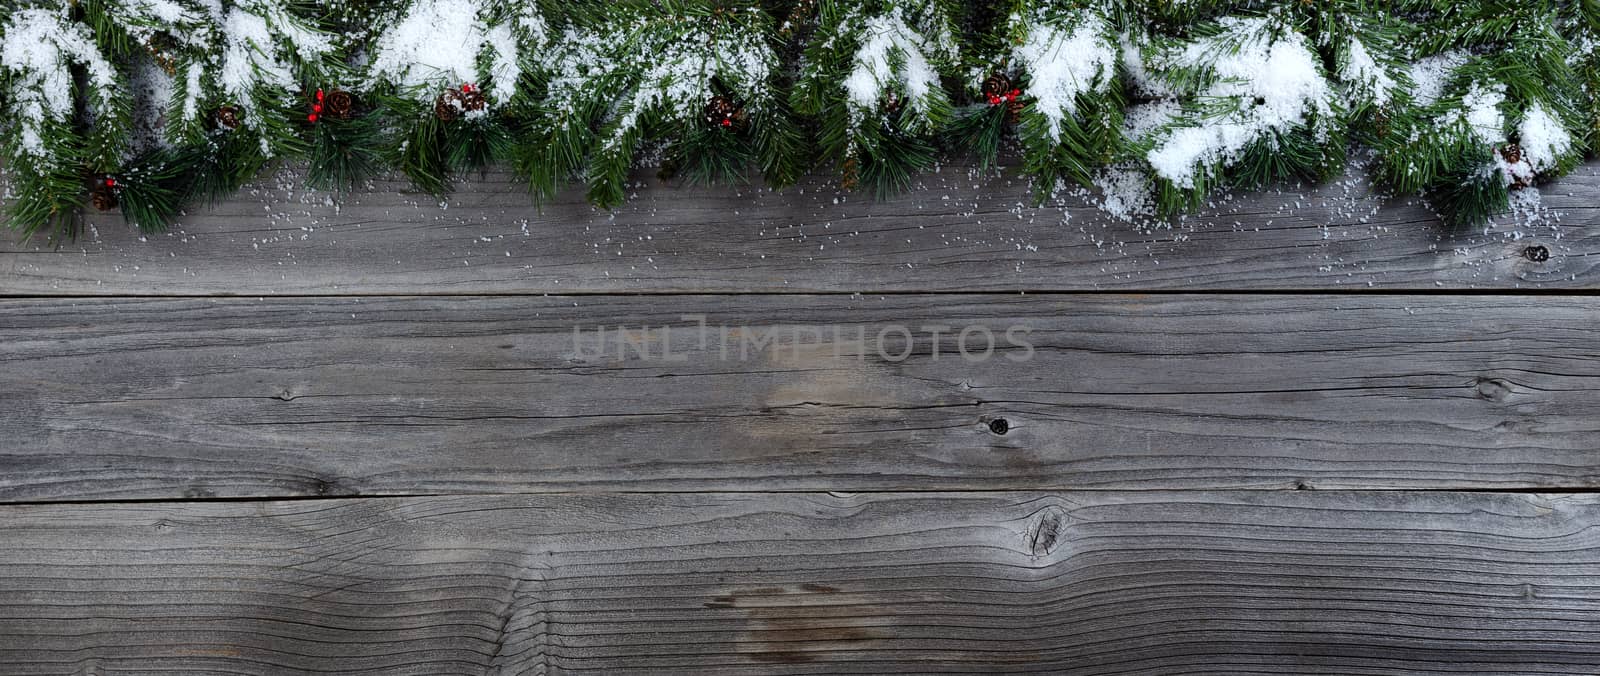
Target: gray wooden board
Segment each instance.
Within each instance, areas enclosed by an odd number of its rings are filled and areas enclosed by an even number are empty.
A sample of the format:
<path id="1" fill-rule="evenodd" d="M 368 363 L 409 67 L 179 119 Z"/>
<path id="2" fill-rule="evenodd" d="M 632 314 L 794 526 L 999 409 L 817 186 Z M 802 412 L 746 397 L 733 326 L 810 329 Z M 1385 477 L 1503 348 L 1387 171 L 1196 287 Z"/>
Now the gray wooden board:
<path id="1" fill-rule="evenodd" d="M 1319 188 L 1287 188 L 1228 199 L 1173 227 L 1142 228 L 1114 220 L 1073 194 L 1035 210 L 1025 179 L 977 175 L 968 167 L 948 167 L 908 193 L 882 202 L 837 192 L 825 178 L 776 193 L 757 187 L 687 188 L 665 185 L 642 174 L 635 198 L 614 214 L 594 210 L 573 190 L 540 210 L 511 176 L 498 172 L 464 183 L 444 208 L 431 197 L 406 192 L 405 183 L 379 180 L 338 207 L 325 194 L 303 192 L 289 170 L 212 208 L 199 209 L 167 234 L 141 237 L 112 216 L 91 213 L 88 237 L 56 250 L 43 241 L 0 237 L 0 295 L 194 295 L 828 291 L 1178 290 L 1518 288 L 1594 288 L 1600 268 L 1600 164 L 1544 189 L 1547 224 L 1525 216 L 1487 229 L 1451 231 L 1415 200 L 1379 201 L 1356 175 Z M 1544 247 L 1548 260 L 1530 260 L 1529 247 Z"/>
<path id="2" fill-rule="evenodd" d="M 1589 488 L 1600 486 L 1600 306 L 1585 298 L 1228 295 L 1064 295 L 892 295 L 62 299 L 0 300 L 0 500 L 17 501 L 152 498 L 571 491 L 1293 488 Z M 969 332 L 969 358 L 960 354 L 956 332 L 968 326 L 991 331 L 1000 349 L 982 361 L 982 332 Z M 1026 327 L 1031 352 L 1004 342 L 1009 327 Z M 931 326 L 943 326 L 936 358 Z M 1002 436 L 989 426 L 999 418 L 1010 426 Z"/>
<path id="3" fill-rule="evenodd" d="M 1595 496 L 1434 493 L 1145 491 L 1124 493 L 567 495 L 431 497 L 243 503 L 0 506 L 7 537 L 0 551 L 0 674 L 559 674 L 582 673 L 815 674 L 1058 672 L 1074 674 L 1593 674 L 1600 665 L 1600 507 Z"/>

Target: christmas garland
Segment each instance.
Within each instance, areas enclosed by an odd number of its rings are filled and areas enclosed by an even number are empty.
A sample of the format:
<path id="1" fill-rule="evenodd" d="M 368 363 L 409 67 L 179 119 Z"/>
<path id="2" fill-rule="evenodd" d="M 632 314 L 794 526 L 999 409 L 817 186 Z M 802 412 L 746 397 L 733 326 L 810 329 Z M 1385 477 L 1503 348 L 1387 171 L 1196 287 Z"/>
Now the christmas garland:
<path id="1" fill-rule="evenodd" d="M 1600 0 L 1016 0 L 960 3 L 953 0 L 608 0 L 604 2 L 449 0 L 0 0 L 0 151 L 12 182 L 5 218 L 13 229 L 73 236 L 78 208 L 119 209 L 130 224 L 161 230 L 189 203 L 225 198 L 277 160 L 302 161 L 312 187 L 347 192 L 377 172 L 396 168 L 423 190 L 442 195 L 460 178 L 497 162 L 515 167 L 537 201 L 582 181 L 593 203 L 610 208 L 625 200 L 628 172 L 648 158 L 690 181 L 739 180 L 754 168 L 778 188 L 815 169 L 836 172 L 843 188 L 900 191 L 949 152 L 972 152 L 988 167 L 1006 147 L 1016 148 L 1042 199 L 1067 183 L 1096 189 L 1117 215 L 1168 217 L 1196 209 L 1217 191 L 1334 177 L 1359 153 L 1381 190 L 1394 195 L 1424 194 L 1451 223 L 1479 224 L 1509 209 L 1513 193 L 1570 172 L 1600 143 Z"/>

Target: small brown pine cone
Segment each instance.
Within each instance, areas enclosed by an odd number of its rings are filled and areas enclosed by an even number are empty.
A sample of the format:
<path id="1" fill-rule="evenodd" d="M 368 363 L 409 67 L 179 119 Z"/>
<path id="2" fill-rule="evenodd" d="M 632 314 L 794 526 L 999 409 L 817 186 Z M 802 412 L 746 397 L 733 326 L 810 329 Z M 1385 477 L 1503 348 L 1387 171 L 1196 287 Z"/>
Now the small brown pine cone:
<path id="1" fill-rule="evenodd" d="M 348 91 L 337 90 L 326 96 L 325 108 L 328 115 L 341 119 L 349 119 L 354 103 L 353 97 Z"/>
<path id="2" fill-rule="evenodd" d="M 461 93 L 461 102 L 462 108 L 466 111 L 480 111 L 485 109 L 487 105 L 487 99 L 480 90 L 475 88 L 470 91 L 465 91 Z"/>
<path id="3" fill-rule="evenodd" d="M 465 109 L 465 105 L 462 93 L 455 89 L 447 89 L 436 99 L 435 108 L 435 115 L 439 120 L 447 122 L 457 119 Z"/>
<path id="4" fill-rule="evenodd" d="M 1002 97 L 1014 89 L 1011 79 L 1003 73 L 996 72 L 984 80 L 981 87 L 982 94 L 985 98 L 996 97 Z"/>
<path id="5" fill-rule="evenodd" d="M 1523 158 L 1523 151 L 1518 143 L 1510 143 L 1500 149 L 1500 154 L 1508 164 L 1518 164 Z"/>
<path id="6" fill-rule="evenodd" d="M 109 187 L 101 186 L 96 188 L 92 191 L 90 196 L 92 205 L 99 211 L 109 211 L 118 207 L 118 200 L 113 190 Z"/>
<path id="7" fill-rule="evenodd" d="M 240 126 L 239 113 L 237 108 L 230 106 L 222 106 L 216 110 L 214 115 L 217 124 L 222 128 L 228 130 L 232 130 L 236 129 Z"/>
<path id="8" fill-rule="evenodd" d="M 1022 114 L 1027 105 L 1019 98 L 1013 98 L 1007 101 L 1007 118 L 1010 123 L 1015 124 L 1020 122 Z"/>
<path id="9" fill-rule="evenodd" d="M 854 191 L 859 185 L 859 162 L 857 158 L 853 157 L 848 157 L 843 164 L 843 176 L 841 182 L 841 188 L 847 191 Z"/>

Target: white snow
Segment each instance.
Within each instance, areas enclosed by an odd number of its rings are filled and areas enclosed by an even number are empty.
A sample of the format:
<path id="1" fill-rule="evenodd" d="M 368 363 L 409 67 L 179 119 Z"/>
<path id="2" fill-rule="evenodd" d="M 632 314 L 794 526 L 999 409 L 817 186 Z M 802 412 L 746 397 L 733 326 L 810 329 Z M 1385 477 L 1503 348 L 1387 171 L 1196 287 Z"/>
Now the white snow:
<path id="1" fill-rule="evenodd" d="M 165 145 L 164 131 L 166 123 L 166 116 L 171 107 L 174 91 L 174 79 L 151 58 L 139 58 L 130 72 L 130 89 L 134 99 L 132 126 L 132 149 L 139 151 Z"/>
<path id="2" fill-rule="evenodd" d="M 1154 198 L 1148 176 L 1142 172 L 1129 168 L 1111 168 L 1096 175 L 1095 184 L 1101 191 L 1100 209 L 1114 217 L 1126 221 L 1131 221 L 1138 217 L 1151 215 L 1154 211 Z"/>
<path id="3" fill-rule="evenodd" d="M 1340 71 L 1340 78 L 1344 81 L 1355 85 L 1367 102 L 1380 107 L 1388 105 L 1392 98 L 1393 92 L 1397 85 L 1386 69 L 1373 58 L 1365 44 L 1358 39 L 1351 38 L 1346 51 L 1346 59 Z"/>
<path id="4" fill-rule="evenodd" d="M 1078 96 L 1113 84 L 1118 55 L 1117 48 L 1106 39 L 1106 24 L 1098 15 L 1091 14 L 1070 28 L 1041 20 L 1033 22 L 1022 44 L 1015 48 L 1014 55 L 1030 76 L 1029 94 L 1036 99 L 1035 109 L 1048 120 L 1047 135 L 1058 141 L 1063 120 L 1076 115 Z"/>
<path id="5" fill-rule="evenodd" d="M 276 57 L 277 52 L 273 33 L 263 17 L 237 9 L 228 12 L 224 28 L 224 50 L 218 81 L 224 91 L 244 112 L 247 120 L 254 118 L 255 112 L 251 95 L 254 88 L 264 86 L 286 89 L 296 86 L 295 78 L 288 65 Z"/>
<path id="6" fill-rule="evenodd" d="M 1147 63 L 1146 54 L 1136 41 L 1135 35 L 1125 34 L 1120 37 L 1119 47 L 1122 69 L 1127 73 L 1129 81 L 1136 93 L 1142 96 L 1153 98 L 1169 98 L 1177 95 L 1175 89 L 1167 82 L 1158 77 L 1151 69 L 1151 65 Z"/>
<path id="7" fill-rule="evenodd" d="M 760 115 L 772 105 L 771 80 L 779 59 L 759 31 L 719 31 L 715 34 L 691 23 L 682 33 L 662 35 L 655 30 L 623 34 L 600 34 L 572 28 L 552 43 L 550 102 L 561 113 L 572 113 L 577 105 L 597 99 L 612 105 L 611 118 L 605 121 L 612 131 L 601 151 L 607 153 L 632 153 L 635 149 L 624 143 L 636 129 L 641 115 L 653 110 L 676 122 L 700 116 L 717 83 L 724 86 L 750 115 Z M 605 77 L 617 69 L 637 63 L 647 57 L 642 74 L 626 89 L 596 89 L 595 81 L 619 82 Z M 559 115 L 552 123 L 561 126 L 586 123 Z"/>
<path id="8" fill-rule="evenodd" d="M 1535 172 L 1542 172 L 1556 167 L 1561 158 L 1572 151 L 1574 143 L 1573 139 L 1560 120 L 1555 117 L 1540 103 L 1535 103 L 1526 113 L 1518 131 L 1521 146 L 1526 160 Z"/>
<path id="9" fill-rule="evenodd" d="M 1465 63 L 1469 57 L 1467 53 L 1460 51 L 1453 51 L 1419 60 L 1409 68 L 1409 78 L 1413 84 L 1412 95 L 1416 105 L 1424 107 L 1431 106 L 1443 96 L 1445 88 L 1455 70 Z"/>
<path id="10" fill-rule="evenodd" d="M 91 35 L 82 23 L 68 22 L 60 13 L 42 9 L 28 9 L 14 12 L 3 28 L 4 40 L 0 47 L 0 65 L 13 74 L 11 110 L 20 121 L 20 153 L 48 160 L 44 131 L 45 125 L 64 122 L 72 115 L 74 89 L 69 66 L 75 63 L 84 67 L 97 105 L 113 100 L 120 92 L 115 71 L 99 52 Z"/>
<path id="11" fill-rule="evenodd" d="M 1123 135 L 1131 141 L 1140 141 L 1177 119 L 1182 114 L 1182 107 L 1176 100 L 1164 99 L 1151 102 L 1131 105 L 1124 112 Z"/>
<path id="12" fill-rule="evenodd" d="M 1485 87 L 1475 84 L 1462 99 L 1462 116 L 1474 135 L 1484 144 L 1497 146 L 1505 143 L 1505 117 L 1500 107 L 1505 101 L 1505 85 Z"/>
<path id="13" fill-rule="evenodd" d="M 507 101 L 521 72 L 518 43 L 510 25 L 489 26 L 485 21 L 489 7 L 476 0 L 417 0 L 401 18 L 378 37 L 368 72 L 369 87 L 386 80 L 420 101 L 433 101 L 442 88 L 480 83 L 478 56 L 489 50 L 491 66 L 489 74 L 496 86 L 484 88 L 487 97 L 496 102 Z M 523 25 L 536 26 L 542 36 L 544 22 L 523 18 Z"/>
<path id="14" fill-rule="evenodd" d="M 190 62 L 183 67 L 182 74 L 184 85 L 184 99 L 179 108 L 180 120 L 189 121 L 196 119 L 199 114 L 198 106 L 203 87 L 202 78 L 204 74 L 204 65 L 197 62 Z"/>
<path id="15" fill-rule="evenodd" d="M 867 111 L 876 110 L 883 99 L 884 92 L 898 85 L 906 92 L 909 110 L 923 115 L 944 94 L 940 86 L 939 75 L 929 57 L 953 59 L 956 51 L 952 37 L 943 29 L 924 26 L 913 28 L 908 22 L 901 7 L 896 4 L 887 14 L 865 17 L 863 38 L 854 58 L 852 72 L 845 78 L 844 87 L 855 110 L 854 117 L 859 121 Z M 894 61 L 899 61 L 901 68 L 897 73 Z"/>
<path id="16" fill-rule="evenodd" d="M 1270 134 L 1285 133 L 1307 124 L 1314 113 L 1325 126 L 1331 118 L 1330 88 L 1320 69 L 1317 57 L 1297 32 L 1274 40 L 1264 18 L 1223 18 L 1224 32 L 1189 46 L 1179 58 L 1183 63 L 1208 65 L 1215 80 L 1198 94 L 1201 100 L 1240 100 L 1238 109 L 1199 121 L 1198 125 L 1176 128 L 1146 156 L 1157 174 L 1183 188 L 1195 187 L 1197 173 L 1215 164 L 1231 161 L 1254 142 Z"/>

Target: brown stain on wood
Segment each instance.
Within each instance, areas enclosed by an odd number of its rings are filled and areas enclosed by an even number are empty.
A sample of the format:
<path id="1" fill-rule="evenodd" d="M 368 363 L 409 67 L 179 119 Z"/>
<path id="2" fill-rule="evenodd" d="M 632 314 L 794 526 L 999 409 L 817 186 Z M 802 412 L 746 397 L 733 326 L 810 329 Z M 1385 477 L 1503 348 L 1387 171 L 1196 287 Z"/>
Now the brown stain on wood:
<path id="1" fill-rule="evenodd" d="M 744 652 L 751 660 L 762 663 L 789 664 L 807 663 L 822 660 L 834 651 L 871 649 L 871 643 L 891 637 L 883 628 L 866 624 L 866 620 L 879 615 L 893 616 L 889 609 L 877 609 L 872 606 L 838 601 L 831 596 L 843 593 L 837 586 L 815 583 L 805 583 L 792 587 L 759 587 L 719 596 L 702 605 L 709 609 L 738 609 L 747 623 L 739 645 L 753 647 L 753 651 Z M 814 616 L 801 614 L 806 608 L 831 608 L 845 606 L 850 609 L 849 617 Z"/>

